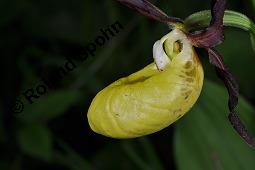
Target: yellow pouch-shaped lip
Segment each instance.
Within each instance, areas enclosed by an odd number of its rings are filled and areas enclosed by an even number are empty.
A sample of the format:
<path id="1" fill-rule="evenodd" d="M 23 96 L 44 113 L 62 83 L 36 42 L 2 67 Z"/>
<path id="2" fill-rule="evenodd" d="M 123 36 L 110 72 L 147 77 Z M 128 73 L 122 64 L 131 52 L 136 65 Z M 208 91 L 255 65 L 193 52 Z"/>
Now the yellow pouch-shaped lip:
<path id="1" fill-rule="evenodd" d="M 154 56 L 155 62 L 147 66 L 141 70 L 126 77 L 118 80 L 105 88 L 96 95 L 92 102 L 87 115 L 88 116 L 89 124 L 93 131 L 103 135 L 115 138 L 133 138 L 153 133 L 162 129 L 168 126 L 177 120 L 182 116 L 193 106 L 200 94 L 203 82 L 203 69 L 195 51 L 185 38 L 184 34 L 177 31 L 173 31 L 166 37 L 164 37 L 160 40 L 162 44 L 166 41 L 170 45 L 166 46 L 165 51 L 169 50 L 171 54 L 170 60 Z M 173 54 L 173 45 L 177 40 L 180 40 L 182 44 L 182 51 L 176 55 Z M 178 39 L 178 34 L 181 34 L 182 38 Z"/>

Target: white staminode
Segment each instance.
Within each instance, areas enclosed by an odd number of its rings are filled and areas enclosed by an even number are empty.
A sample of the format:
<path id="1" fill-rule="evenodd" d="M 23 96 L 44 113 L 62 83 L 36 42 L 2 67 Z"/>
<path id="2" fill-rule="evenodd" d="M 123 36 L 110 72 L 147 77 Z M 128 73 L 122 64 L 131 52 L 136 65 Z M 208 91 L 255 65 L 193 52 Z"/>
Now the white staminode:
<path id="1" fill-rule="evenodd" d="M 176 41 L 180 41 L 182 44 L 182 51 L 175 57 L 180 57 L 185 61 L 190 59 L 193 53 L 192 46 L 186 35 L 181 31 L 177 29 L 175 29 L 163 37 L 159 40 L 154 43 L 153 50 L 153 57 L 158 69 L 162 71 L 167 65 L 171 63 L 171 59 L 170 56 L 172 56 L 174 51 L 174 45 Z M 164 43 L 167 39 L 167 43 L 166 46 L 168 50 L 169 54 L 167 55 L 164 50 Z"/>
<path id="2" fill-rule="evenodd" d="M 153 47 L 153 57 L 158 69 L 160 70 L 164 70 L 162 69 L 165 68 L 166 65 L 170 63 L 170 59 L 166 54 L 164 51 L 162 44 L 160 40 L 156 41 Z"/>

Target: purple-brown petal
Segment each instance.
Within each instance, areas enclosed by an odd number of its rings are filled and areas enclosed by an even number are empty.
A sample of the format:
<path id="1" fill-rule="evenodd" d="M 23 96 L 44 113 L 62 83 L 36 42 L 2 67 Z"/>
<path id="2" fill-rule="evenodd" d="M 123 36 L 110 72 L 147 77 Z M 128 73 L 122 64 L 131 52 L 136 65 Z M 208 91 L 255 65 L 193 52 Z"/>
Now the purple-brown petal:
<path id="1" fill-rule="evenodd" d="M 250 147 L 255 148 L 255 138 L 251 135 L 250 135 L 245 126 L 235 112 L 229 114 L 228 118 L 234 128 L 238 133 L 246 142 Z"/>
<path id="2" fill-rule="evenodd" d="M 145 16 L 154 20 L 156 20 L 165 23 L 184 23 L 182 22 L 184 21 L 179 18 L 174 17 L 170 17 L 158 8 L 148 1 L 146 0 L 116 0 L 118 1 L 124 5 L 125 5 L 130 8 L 135 10 L 141 14 Z"/>
<path id="3" fill-rule="evenodd" d="M 209 55 L 209 59 L 211 64 L 215 66 L 216 71 L 219 77 L 224 83 L 227 88 L 229 95 L 229 99 L 228 104 L 230 113 L 228 117 L 231 124 L 237 132 L 251 147 L 255 148 L 255 138 L 251 135 L 249 134 L 244 125 L 236 113 L 235 109 L 238 103 L 239 90 L 238 85 L 232 74 L 230 73 L 228 69 L 224 63 L 222 58 L 220 54 L 213 48 L 207 48 L 207 51 Z"/>
<path id="4" fill-rule="evenodd" d="M 197 47 L 204 48 L 214 47 L 219 44 L 223 42 L 224 38 L 223 31 L 223 20 L 226 3 L 226 1 L 224 0 L 212 0 L 212 7 L 211 12 L 212 18 L 209 27 L 203 30 L 192 32 L 194 33 L 188 33 L 188 36 L 191 41 L 192 41 L 193 45 Z"/>

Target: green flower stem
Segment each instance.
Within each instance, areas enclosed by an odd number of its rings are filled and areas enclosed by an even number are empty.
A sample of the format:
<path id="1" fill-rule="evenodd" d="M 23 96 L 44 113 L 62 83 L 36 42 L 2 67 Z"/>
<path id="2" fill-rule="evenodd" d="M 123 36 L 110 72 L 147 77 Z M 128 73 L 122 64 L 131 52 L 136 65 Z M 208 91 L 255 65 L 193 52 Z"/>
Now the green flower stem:
<path id="1" fill-rule="evenodd" d="M 234 11 L 228 10 L 226 10 L 225 13 L 223 23 L 224 21 L 224 26 L 227 26 L 239 28 L 248 31 L 250 31 L 255 34 L 255 25 L 248 17 L 243 14 Z M 185 25 L 187 30 L 195 29 L 208 26 L 210 22 L 211 18 L 211 12 L 208 10 L 204 10 L 206 11 L 201 11 L 193 14 L 186 18 L 184 22 Z"/>
<path id="2" fill-rule="evenodd" d="M 255 25 L 253 21 L 243 14 L 241 14 L 241 13 L 229 10 L 226 10 L 225 13 L 223 22 L 225 27 L 226 26 L 233 27 L 242 29 L 250 32 L 251 36 L 252 47 L 253 47 L 255 53 Z M 211 14 L 210 10 L 204 10 L 206 11 L 201 11 L 193 14 L 186 18 L 184 22 L 184 23 L 186 30 L 198 30 L 196 29 L 207 27 L 210 23 L 211 18 Z"/>

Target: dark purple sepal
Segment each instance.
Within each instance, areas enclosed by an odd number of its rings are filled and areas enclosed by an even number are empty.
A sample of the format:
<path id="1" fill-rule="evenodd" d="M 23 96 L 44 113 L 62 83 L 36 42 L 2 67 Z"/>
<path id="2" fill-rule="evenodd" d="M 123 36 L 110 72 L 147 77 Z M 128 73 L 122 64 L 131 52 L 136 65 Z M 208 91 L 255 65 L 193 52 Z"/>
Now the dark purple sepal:
<path id="1" fill-rule="evenodd" d="M 118 1 L 124 5 L 134 10 L 135 10 L 141 14 L 145 16 L 154 20 L 156 20 L 165 23 L 184 23 L 182 22 L 184 21 L 179 18 L 174 17 L 170 17 L 158 8 L 148 1 L 146 0 L 116 0 Z"/>

